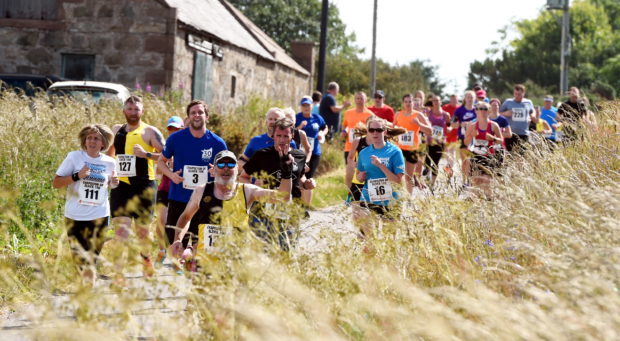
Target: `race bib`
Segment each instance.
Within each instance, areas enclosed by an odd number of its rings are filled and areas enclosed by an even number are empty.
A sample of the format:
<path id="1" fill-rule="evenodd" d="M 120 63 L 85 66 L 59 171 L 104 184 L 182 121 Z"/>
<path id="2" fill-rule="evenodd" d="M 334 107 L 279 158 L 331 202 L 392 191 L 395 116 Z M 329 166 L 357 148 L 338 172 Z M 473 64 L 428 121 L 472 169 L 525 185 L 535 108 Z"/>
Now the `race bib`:
<path id="1" fill-rule="evenodd" d="M 221 227 L 217 225 L 209 224 L 200 224 L 199 227 L 198 245 L 198 249 L 210 254 L 216 253 L 218 250 L 215 245 L 217 240 L 224 234 Z"/>
<path id="2" fill-rule="evenodd" d="M 439 140 L 443 139 L 444 133 L 444 128 L 440 126 L 432 126 L 432 136 L 434 139 Z"/>
<path id="3" fill-rule="evenodd" d="M 368 180 L 368 188 L 367 188 L 370 200 L 371 202 L 390 200 L 392 199 L 392 188 L 390 183 L 387 178 L 379 178 L 373 179 Z"/>
<path id="4" fill-rule="evenodd" d="M 465 136 L 466 132 L 466 128 L 465 126 L 461 126 L 460 131 L 461 135 L 464 136 Z"/>
<path id="5" fill-rule="evenodd" d="M 353 128 L 349 128 L 348 134 L 349 140 L 349 142 L 353 142 L 355 138 L 355 129 Z"/>
<path id="6" fill-rule="evenodd" d="M 407 131 L 406 133 L 399 135 L 399 144 L 405 146 L 413 146 L 413 131 Z"/>
<path id="7" fill-rule="evenodd" d="M 488 151 L 489 141 L 487 140 L 475 139 L 474 142 L 472 150 L 475 154 L 484 155 L 488 153 Z"/>
<path id="8" fill-rule="evenodd" d="M 135 155 L 122 154 L 118 154 L 116 160 L 116 170 L 117 176 L 122 177 L 132 177 L 136 176 L 136 159 Z"/>
<path id="9" fill-rule="evenodd" d="M 513 109 L 512 110 L 513 114 L 512 115 L 512 120 L 516 122 L 525 122 L 527 121 L 527 117 L 526 110 L 523 108 L 515 108 Z"/>
<path id="10" fill-rule="evenodd" d="M 312 153 L 314 149 L 315 140 L 316 140 L 315 138 L 307 137 L 309 145 L 310 145 L 310 150 L 305 153 L 309 154 L 307 153 Z"/>
<path id="11" fill-rule="evenodd" d="M 104 177 L 101 181 L 89 180 L 89 177 L 81 180 L 78 187 L 79 197 L 78 202 L 83 205 L 96 206 L 101 206 L 105 204 L 107 200 L 107 179 Z"/>
<path id="12" fill-rule="evenodd" d="M 183 188 L 188 189 L 194 189 L 199 186 L 207 183 L 208 177 L 208 166 L 199 166 L 185 165 L 183 169 Z"/>

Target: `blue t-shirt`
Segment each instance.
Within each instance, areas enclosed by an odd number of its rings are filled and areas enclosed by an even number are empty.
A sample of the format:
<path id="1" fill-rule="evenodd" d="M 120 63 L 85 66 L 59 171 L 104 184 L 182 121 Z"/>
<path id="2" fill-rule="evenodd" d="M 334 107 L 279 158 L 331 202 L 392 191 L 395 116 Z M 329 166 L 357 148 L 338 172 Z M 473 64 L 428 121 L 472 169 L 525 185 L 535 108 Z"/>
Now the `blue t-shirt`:
<path id="1" fill-rule="evenodd" d="M 325 121 L 321 116 L 312 114 L 309 118 L 304 117 L 303 113 L 298 113 L 296 116 L 295 126 L 299 126 L 303 121 L 307 122 L 303 129 L 307 136 L 312 149 L 312 155 L 321 155 L 321 151 L 320 144 L 317 139 L 320 131 L 325 129 L 326 125 Z"/>
<path id="2" fill-rule="evenodd" d="M 507 117 L 511 127 L 513 133 L 522 136 L 529 135 L 529 115 L 534 112 L 534 107 L 532 103 L 529 99 L 524 98 L 521 102 L 517 102 L 513 99 L 507 99 L 502 105 L 499 110 L 502 112 L 509 110 L 513 111 L 512 117 Z"/>
<path id="3" fill-rule="evenodd" d="M 373 155 L 377 156 L 388 169 L 395 174 L 400 174 L 405 172 L 405 161 L 401 150 L 395 145 L 388 142 L 382 149 L 375 149 L 372 144 L 361 151 L 358 155 L 358 162 L 357 167 L 358 171 L 366 171 L 366 180 L 362 192 L 363 200 L 378 205 L 386 206 L 389 204 L 389 200 L 381 201 L 370 201 L 370 196 L 368 192 L 369 180 L 382 178 L 386 178 L 385 174 L 377 167 L 371 164 L 371 156 Z M 392 190 L 392 198 L 397 198 L 397 193 Z"/>
<path id="4" fill-rule="evenodd" d="M 246 147 L 243 154 L 249 159 L 253 156 L 256 151 L 273 146 L 274 142 L 273 138 L 269 137 L 267 133 L 255 136 L 250 140 L 250 141 Z M 297 149 L 296 143 L 293 141 L 291 141 L 291 148 Z"/>
<path id="5" fill-rule="evenodd" d="M 168 138 L 162 155 L 168 159 L 173 158 L 173 172 L 183 169 L 185 165 L 200 166 L 207 166 L 213 163 L 213 159 L 217 153 L 223 150 L 227 150 L 227 146 L 224 140 L 212 132 L 208 130 L 201 138 L 197 138 L 191 135 L 190 128 L 186 128 L 173 134 Z M 171 200 L 187 203 L 189 200 L 193 190 L 183 188 L 183 183 L 177 184 L 171 182 L 168 198 Z"/>
<path id="6" fill-rule="evenodd" d="M 320 115 L 319 110 L 320 102 L 316 104 L 313 104 L 311 113 L 314 115 Z"/>
<path id="7" fill-rule="evenodd" d="M 325 123 L 329 126 L 333 133 L 337 132 L 339 128 L 340 120 L 340 112 L 336 113 L 332 112 L 331 107 L 336 105 L 336 101 L 334 97 L 330 94 L 326 94 L 322 99 L 319 106 L 319 110 L 320 116 L 324 119 Z"/>
<path id="8" fill-rule="evenodd" d="M 476 120 L 476 116 L 475 107 L 469 110 L 463 105 L 456 109 L 454 114 L 454 118 L 460 123 L 467 122 L 472 122 Z M 464 139 L 466 128 L 462 124 L 458 131 L 458 139 Z"/>
<path id="9" fill-rule="evenodd" d="M 553 125 L 557 123 L 557 114 L 558 110 L 557 108 L 552 106 L 550 109 L 541 108 L 541 118 L 543 119 L 551 126 L 552 130 L 552 134 L 548 136 L 544 136 L 547 138 L 551 140 L 556 140 L 556 129 Z"/>
<path id="10" fill-rule="evenodd" d="M 490 118 L 489 116 L 489 119 L 497 123 L 501 129 L 508 127 L 510 125 L 509 122 L 506 117 L 502 116 L 503 115 L 499 115 L 495 118 Z"/>

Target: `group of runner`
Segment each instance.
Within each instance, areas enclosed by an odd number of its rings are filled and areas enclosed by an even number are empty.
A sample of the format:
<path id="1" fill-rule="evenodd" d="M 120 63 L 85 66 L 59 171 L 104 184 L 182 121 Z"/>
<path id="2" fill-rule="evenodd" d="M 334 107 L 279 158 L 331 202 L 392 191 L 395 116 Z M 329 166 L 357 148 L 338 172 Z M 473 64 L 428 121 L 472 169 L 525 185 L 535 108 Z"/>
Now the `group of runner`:
<path id="1" fill-rule="evenodd" d="M 340 136 L 345 140 L 346 184 L 350 192 L 355 222 L 365 221 L 370 211 L 385 216 L 397 198 L 395 187 L 404 181 L 407 192 L 426 186 L 423 177 L 425 168 L 430 174 L 429 188 L 434 188 L 441 158 L 447 157 L 446 173 L 451 177 L 455 150 L 460 150 L 464 183 L 481 187 L 487 193 L 491 177 L 502 164 L 504 150 L 517 152 L 529 139 L 531 122 L 550 141 L 558 140 L 563 119 L 572 120 L 582 117 L 591 122 L 593 117 L 581 100 L 577 89 L 571 88 L 571 99 L 558 110 L 551 106 L 554 100 L 547 95 L 543 109 L 537 108 L 525 97 L 525 86 L 514 86 L 514 98 L 501 102 L 497 99 L 488 99 L 481 88 L 465 92 L 462 106 L 454 94 L 444 106 L 439 95 L 426 96 L 422 91 L 402 96 L 402 110 L 396 112 L 384 102 L 384 91 L 374 93 L 374 106 L 366 107 L 367 100 L 365 92 L 355 93 L 355 107 L 346 111 L 340 127 L 339 112 L 351 105 L 348 101 L 337 107 L 338 84 L 330 83 L 327 94 L 314 93 L 301 99 L 299 113 L 291 109 L 270 108 L 266 114 L 266 132 L 251 139 L 239 157 L 227 149 L 226 141 L 207 128 L 209 113 L 207 104 L 199 100 L 191 101 L 186 108 L 186 118 L 172 117 L 167 121 L 168 139 L 156 127 L 143 123 L 144 105 L 140 97 L 130 96 L 122 108 L 127 122 L 109 128 L 99 124 L 85 126 L 78 134 L 81 149 L 69 153 L 57 171 L 53 183 L 54 188 L 68 187 L 65 208 L 67 231 L 81 274 L 91 282 L 96 278 L 95 263 L 105 241 L 104 233 L 110 219 L 115 229 L 118 277 L 122 282 L 123 249 L 128 249 L 128 239 L 133 225 L 145 275 L 153 275 L 149 229 L 158 202 L 157 235 L 159 250 L 155 260 L 161 263 L 166 256 L 183 261 L 189 270 L 196 270 L 195 253 L 217 253 L 217 239 L 235 229 L 249 229 L 258 237 L 287 251 L 294 243 L 300 220 L 305 218 L 316 184 L 314 178 L 321 159 L 321 143 Z M 373 231 L 360 223 L 361 236 L 367 236 Z M 156 173 L 163 174 L 158 187 Z"/>

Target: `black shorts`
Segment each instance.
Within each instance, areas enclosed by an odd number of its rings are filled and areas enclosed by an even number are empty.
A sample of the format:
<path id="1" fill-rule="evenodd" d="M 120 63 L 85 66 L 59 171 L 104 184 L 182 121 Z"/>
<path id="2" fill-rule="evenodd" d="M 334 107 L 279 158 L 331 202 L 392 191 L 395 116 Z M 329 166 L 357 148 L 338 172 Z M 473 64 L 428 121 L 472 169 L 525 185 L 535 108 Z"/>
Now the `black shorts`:
<path id="1" fill-rule="evenodd" d="M 360 201 L 361 199 L 362 194 L 362 190 L 364 186 L 365 185 L 361 184 L 352 183 L 350 188 L 350 192 L 352 199 L 352 201 Z"/>
<path id="2" fill-rule="evenodd" d="M 467 149 L 468 147 L 464 142 L 464 138 L 459 138 L 458 141 L 459 141 L 460 149 Z"/>
<path id="3" fill-rule="evenodd" d="M 175 242 L 174 241 L 177 228 L 180 232 L 181 227 L 176 226 L 179 218 L 185 209 L 187 203 L 185 203 L 173 200 L 169 200 L 168 209 L 165 232 L 169 243 Z M 191 219 L 189 228 L 188 232 L 185 236 L 183 241 L 185 246 L 190 239 L 195 244 L 198 240 L 198 222 L 200 217 L 200 212 L 196 212 L 196 213 Z"/>
<path id="4" fill-rule="evenodd" d="M 157 190 L 156 202 L 165 206 L 168 206 L 168 201 L 169 203 L 168 196 L 168 191 L 160 190 L 158 192 Z"/>
<path id="5" fill-rule="evenodd" d="M 146 181 L 138 182 L 130 185 L 124 182 L 120 182 L 118 187 L 111 190 L 110 197 L 110 206 L 112 217 L 128 217 L 140 220 L 140 225 L 145 225 L 149 223 L 152 218 L 154 211 L 155 196 L 157 188 L 156 180 L 148 180 Z"/>
<path id="6" fill-rule="evenodd" d="M 492 175 L 496 173 L 499 165 L 498 158 L 494 155 L 485 156 L 479 155 L 475 155 L 470 159 L 471 163 L 471 169 L 472 173 L 477 174 L 475 173 L 481 174 Z"/>
<path id="7" fill-rule="evenodd" d="M 105 229 L 108 227 L 109 216 L 100 218 L 88 221 L 79 221 L 68 218 L 65 218 L 67 229 L 67 234 L 70 240 L 73 239 L 77 241 L 83 250 L 88 252 L 92 252 L 97 256 L 101 251 L 105 241 L 104 234 Z M 86 261 L 82 258 L 78 258 L 80 263 L 84 263 Z M 78 254 L 78 250 L 73 247 L 72 248 L 74 252 Z"/>
<path id="8" fill-rule="evenodd" d="M 441 158 L 443 154 L 444 148 L 444 144 L 434 144 L 429 146 L 428 152 L 428 156 L 426 159 L 425 165 L 430 168 L 433 175 L 438 175 L 438 165 Z"/>
<path id="9" fill-rule="evenodd" d="M 385 216 L 389 213 L 390 209 L 388 206 L 378 205 L 366 202 L 367 201 L 361 201 L 360 204 L 361 207 L 366 208 L 375 213 L 381 216 Z"/>
<path id="10" fill-rule="evenodd" d="M 523 151 L 523 147 L 528 141 L 529 143 L 529 136 L 527 135 L 518 135 L 513 133 L 511 137 L 506 139 L 505 140 L 506 150 L 509 152 L 516 151 L 521 152 Z"/>
<path id="11" fill-rule="evenodd" d="M 406 162 L 412 163 L 414 164 L 418 162 L 422 155 L 424 155 L 424 154 L 418 151 L 410 151 L 402 150 L 403 155 Z"/>
<path id="12" fill-rule="evenodd" d="M 308 178 L 313 178 L 318 167 L 320 161 L 321 155 L 319 155 L 313 154 L 309 162 L 308 163 L 309 171 L 305 173 L 307 179 Z"/>

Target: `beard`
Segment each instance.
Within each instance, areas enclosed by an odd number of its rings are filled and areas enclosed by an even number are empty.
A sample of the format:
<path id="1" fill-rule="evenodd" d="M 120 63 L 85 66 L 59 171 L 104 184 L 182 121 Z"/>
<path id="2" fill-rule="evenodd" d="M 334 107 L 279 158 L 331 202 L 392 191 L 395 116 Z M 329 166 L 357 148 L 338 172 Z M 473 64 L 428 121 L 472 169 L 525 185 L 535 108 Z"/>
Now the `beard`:
<path id="1" fill-rule="evenodd" d="M 232 174 L 228 179 L 223 178 L 222 176 L 218 175 L 215 176 L 214 181 L 216 184 L 226 186 L 227 188 L 231 188 L 235 185 L 236 181 L 236 174 Z"/>
<path id="2" fill-rule="evenodd" d="M 140 122 L 140 117 L 130 116 L 126 115 L 126 120 L 129 125 L 134 125 Z"/>
<path id="3" fill-rule="evenodd" d="M 193 129 L 198 130 L 199 130 L 205 127 L 205 121 L 201 121 L 197 122 L 192 120 L 190 124 Z"/>

